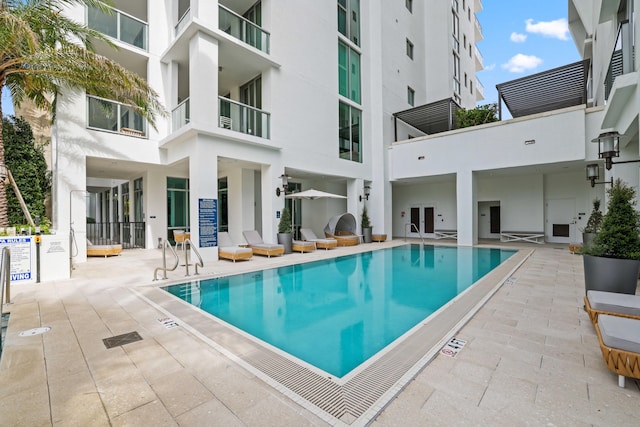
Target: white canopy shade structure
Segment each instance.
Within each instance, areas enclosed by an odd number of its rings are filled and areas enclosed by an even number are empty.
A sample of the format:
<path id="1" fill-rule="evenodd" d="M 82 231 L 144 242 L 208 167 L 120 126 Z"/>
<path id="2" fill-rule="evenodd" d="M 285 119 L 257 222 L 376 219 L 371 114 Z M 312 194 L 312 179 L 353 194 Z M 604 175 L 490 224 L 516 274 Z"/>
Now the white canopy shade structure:
<path id="1" fill-rule="evenodd" d="M 323 198 L 346 199 L 346 196 L 339 195 L 318 190 L 314 189 L 310 189 L 299 192 L 288 194 L 284 198 L 291 199 L 303 199 L 314 200 Z M 292 203 L 292 226 L 295 230 L 295 203 Z"/>

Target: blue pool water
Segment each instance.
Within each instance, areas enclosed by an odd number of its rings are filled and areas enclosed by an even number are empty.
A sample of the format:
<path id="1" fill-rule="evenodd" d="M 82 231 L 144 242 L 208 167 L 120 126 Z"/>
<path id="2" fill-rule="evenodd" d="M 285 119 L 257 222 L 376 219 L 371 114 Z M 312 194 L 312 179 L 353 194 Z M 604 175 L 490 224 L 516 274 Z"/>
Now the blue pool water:
<path id="1" fill-rule="evenodd" d="M 342 377 L 433 313 L 517 251 L 497 249 L 419 245 L 405 245 L 397 247 L 267 270 L 170 286 L 164 289 L 174 295 L 268 343 L 336 377 Z"/>

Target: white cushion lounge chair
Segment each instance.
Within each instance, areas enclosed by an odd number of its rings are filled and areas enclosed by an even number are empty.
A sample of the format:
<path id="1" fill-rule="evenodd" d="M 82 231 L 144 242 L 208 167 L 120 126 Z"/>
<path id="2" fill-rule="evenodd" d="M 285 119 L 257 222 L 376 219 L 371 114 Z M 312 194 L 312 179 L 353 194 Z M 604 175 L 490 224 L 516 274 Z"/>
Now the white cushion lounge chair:
<path id="1" fill-rule="evenodd" d="M 92 256 L 97 257 L 106 257 L 114 255 L 119 255 L 122 251 L 122 245 L 118 243 L 101 244 L 97 245 L 92 243 L 88 238 L 87 241 L 87 256 L 90 257 Z"/>
<path id="2" fill-rule="evenodd" d="M 264 243 L 259 233 L 255 230 L 242 231 L 245 239 L 253 251 L 253 254 L 264 255 L 269 257 L 273 255 L 283 255 L 285 249 L 283 245 L 279 244 L 274 244 Z"/>
<path id="3" fill-rule="evenodd" d="M 219 232 L 218 235 L 218 247 L 219 245 L 218 253 L 219 259 L 226 259 L 234 261 L 241 259 L 250 259 L 253 254 L 253 249 L 246 247 L 241 247 L 237 245 L 233 244 L 232 240 L 227 232 Z"/>
<path id="4" fill-rule="evenodd" d="M 621 388 L 625 386 L 625 377 L 640 379 L 640 321 L 639 319 L 600 314 L 595 327 L 601 349 L 603 359 L 609 370 L 619 375 L 618 384 Z"/>
<path id="5" fill-rule="evenodd" d="M 329 249 L 338 247 L 338 240 L 331 238 L 318 238 L 312 230 L 308 228 L 301 228 L 300 232 L 302 239 L 310 242 L 314 242 L 317 248 L 328 250 Z"/>
<path id="6" fill-rule="evenodd" d="M 632 295 L 609 292 L 601 291 L 589 290 L 584 298 L 585 308 L 588 313 L 594 326 L 597 322 L 598 315 L 606 314 L 632 318 L 640 319 L 640 295 Z"/>

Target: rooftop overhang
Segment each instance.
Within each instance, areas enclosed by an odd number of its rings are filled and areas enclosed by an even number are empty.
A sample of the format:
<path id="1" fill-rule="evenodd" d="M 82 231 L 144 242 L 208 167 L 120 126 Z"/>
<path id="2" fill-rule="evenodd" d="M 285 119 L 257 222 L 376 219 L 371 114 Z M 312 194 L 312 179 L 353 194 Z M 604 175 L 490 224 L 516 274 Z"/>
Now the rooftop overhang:
<path id="1" fill-rule="evenodd" d="M 394 120 L 399 120 L 428 135 L 447 131 L 455 129 L 455 111 L 462 107 L 450 97 L 442 100 L 438 101 L 399 112 L 393 114 Z"/>
<path id="2" fill-rule="evenodd" d="M 514 119 L 515 118 L 570 107 L 587 103 L 587 85 L 589 74 L 590 60 L 587 59 L 502 84 L 496 85 L 499 96 L 499 101 L 503 101 Z"/>

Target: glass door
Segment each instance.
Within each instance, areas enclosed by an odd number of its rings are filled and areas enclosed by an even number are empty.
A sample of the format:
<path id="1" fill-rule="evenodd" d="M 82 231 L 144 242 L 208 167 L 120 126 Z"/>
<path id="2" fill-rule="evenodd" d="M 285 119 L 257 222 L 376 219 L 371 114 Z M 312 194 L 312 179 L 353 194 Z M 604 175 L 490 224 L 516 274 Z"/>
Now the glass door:
<path id="1" fill-rule="evenodd" d="M 171 244 L 175 244 L 174 231 L 179 230 L 186 232 L 190 231 L 189 223 L 190 219 L 189 196 L 189 179 L 185 178 L 179 178 L 167 177 L 167 238 Z"/>

